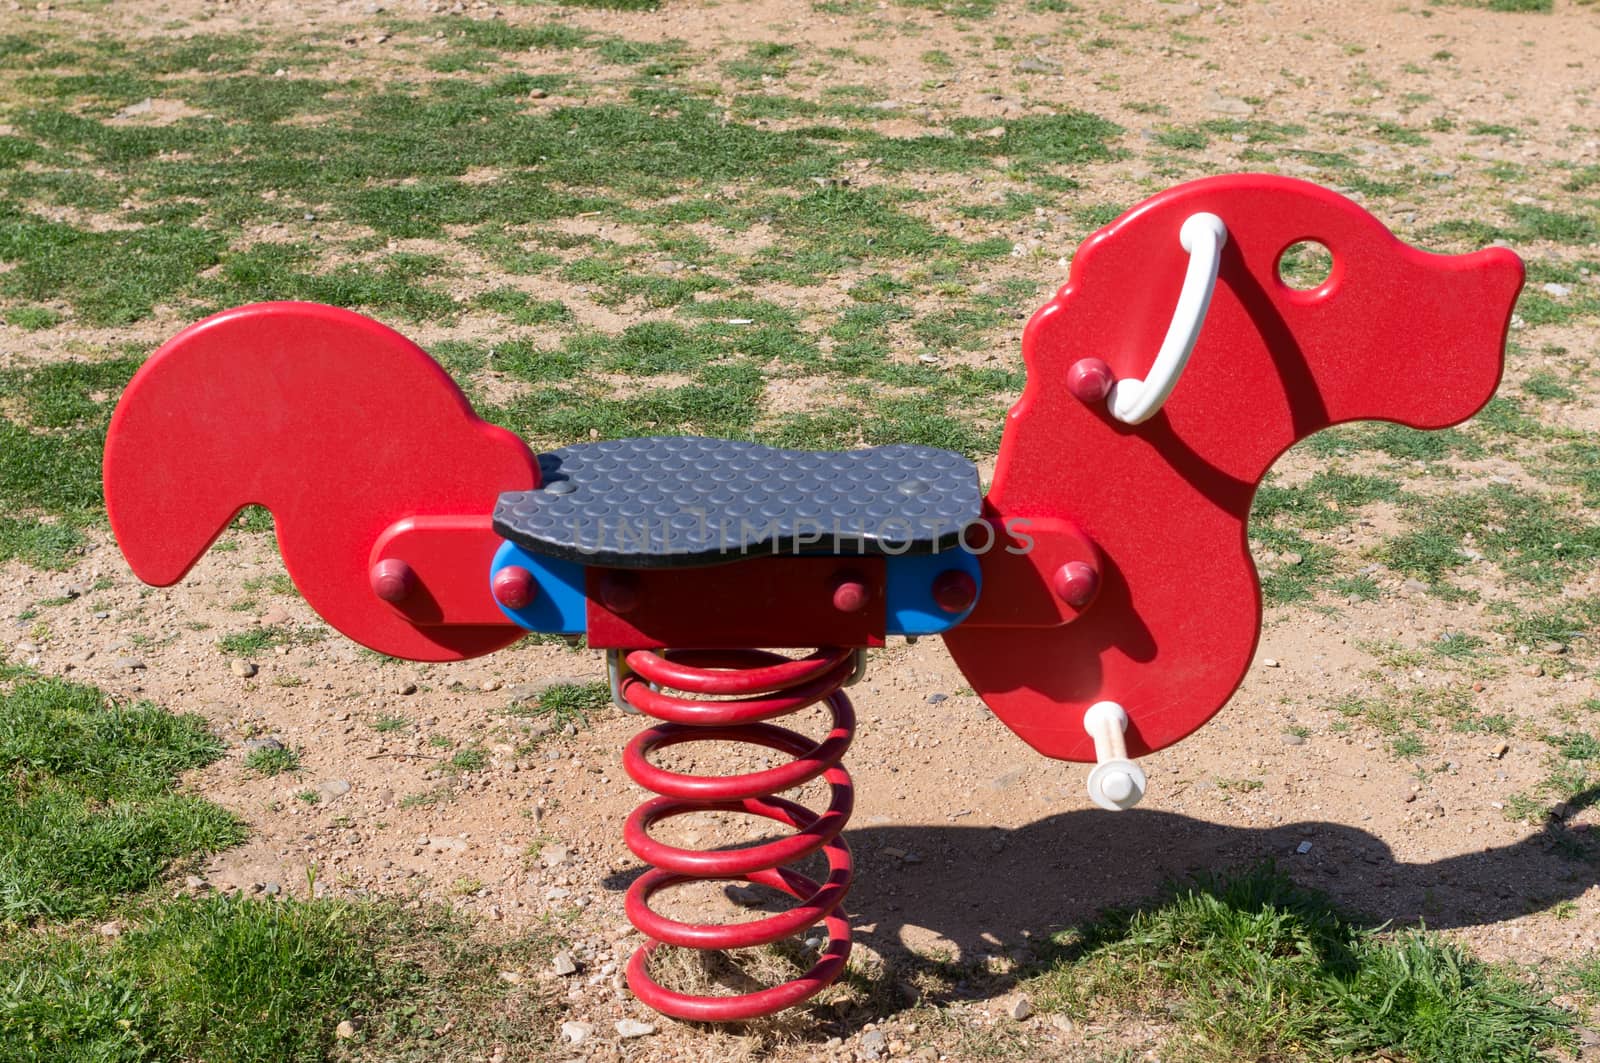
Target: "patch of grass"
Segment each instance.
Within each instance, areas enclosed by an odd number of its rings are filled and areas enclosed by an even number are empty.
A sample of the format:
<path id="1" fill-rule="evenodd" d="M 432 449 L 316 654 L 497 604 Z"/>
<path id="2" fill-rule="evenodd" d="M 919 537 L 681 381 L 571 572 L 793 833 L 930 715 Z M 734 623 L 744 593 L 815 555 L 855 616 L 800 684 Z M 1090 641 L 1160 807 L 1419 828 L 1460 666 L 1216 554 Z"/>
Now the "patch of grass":
<path id="1" fill-rule="evenodd" d="M 1576 572 L 1585 571 L 1600 554 L 1600 526 L 1586 523 L 1559 500 L 1506 485 L 1493 485 L 1480 491 L 1429 499 L 1411 498 L 1405 503 L 1411 529 L 1385 541 L 1377 552 L 1378 558 L 1395 570 L 1446 589 L 1449 575 L 1467 562 L 1468 538 L 1482 556 L 1498 565 L 1514 584 L 1529 590 L 1558 588 Z"/>
<path id="2" fill-rule="evenodd" d="M 1462 632 L 1447 632 L 1431 645 L 1433 652 L 1450 659 L 1459 661 L 1470 660 L 1484 647 L 1483 639 L 1471 634 Z"/>
<path id="3" fill-rule="evenodd" d="M 1382 934 L 1362 929 L 1321 894 L 1298 886 L 1271 865 L 1230 877 L 1203 876 L 1170 888 L 1161 898 L 1137 910 L 1112 912 L 1091 925 L 1056 936 L 1040 970 L 1027 984 L 1039 1006 L 1085 1019 L 1104 1013 L 1107 1004 L 1142 1013 L 1175 1030 L 1161 1055 L 1210 1059 L 1292 1058 L 1327 1061 L 1383 1055 L 1440 1063 L 1468 1059 L 1536 1061 L 1544 1048 L 1565 1042 L 1572 1017 L 1510 974 L 1478 961 L 1449 941 L 1418 931 Z"/>
<path id="4" fill-rule="evenodd" d="M 1426 744 L 1420 737 L 1413 733 L 1406 733 L 1395 738 L 1391 744 L 1391 752 L 1397 757 L 1404 759 L 1412 759 L 1424 755 L 1428 748 Z"/>
<path id="5" fill-rule="evenodd" d="M 237 657 L 247 657 L 259 654 L 278 646 L 306 645 L 321 641 L 326 635 L 326 631 L 318 627 L 295 627 L 285 624 L 257 626 L 249 630 L 226 635 L 218 640 L 217 646 L 223 653 Z"/>
<path id="6" fill-rule="evenodd" d="M 127 1063 L 156 1059 L 203 1059 L 223 1061 L 325 1059 L 336 1050 L 335 1026 L 347 1018 L 361 1027 L 355 1045 L 379 1058 L 400 1059 L 484 1056 L 497 1040 L 541 1057 L 549 1048 L 550 1015 L 539 992 L 510 986 L 496 972 L 546 963 L 551 944 L 541 936 L 494 944 L 474 940 L 464 922 L 439 909 L 407 913 L 398 902 L 265 901 L 210 898 L 178 900 L 130 914 L 131 929 L 110 943 L 88 931 L 57 935 L 22 935 L 0 943 L 0 962 L 11 975 L 0 984 L 0 1057 L 28 1061 L 59 1058 L 60 1046 L 72 1045 L 75 1058 Z"/>
<path id="7" fill-rule="evenodd" d="M 1522 384 L 1522 389 L 1536 399 L 1556 399 L 1562 402 L 1570 402 L 1578 396 L 1578 392 L 1574 391 L 1572 385 L 1548 370 L 1542 370 L 1537 373 L 1530 373 Z"/>
<path id="8" fill-rule="evenodd" d="M 515 324 L 528 326 L 541 325 L 570 320 L 571 314 L 566 305 L 557 300 L 540 300 L 518 289 L 503 287 L 481 293 L 474 301 L 475 306 L 496 312 L 506 317 Z"/>
<path id="9" fill-rule="evenodd" d="M 1525 240 L 1542 240 L 1564 244 L 1580 245 L 1593 243 L 1600 239 L 1600 225 L 1592 215 L 1556 211 L 1530 204 L 1512 204 L 1506 211 L 1520 228 L 1520 237 Z"/>
<path id="10" fill-rule="evenodd" d="M 1543 461 L 1534 463 L 1535 472 L 1554 482 L 1576 486 L 1589 506 L 1600 506 L 1600 444 L 1585 442 L 1570 442 L 1551 448 L 1545 452 Z"/>
<path id="11" fill-rule="evenodd" d="M 0 518 L 0 562 L 16 559 L 36 568 L 59 571 L 67 568 L 82 551 L 84 542 L 83 536 L 72 526 L 57 522 L 46 522 L 28 518 L 4 516 Z"/>
<path id="12" fill-rule="evenodd" d="M 300 768 L 299 754 L 293 749 L 285 747 L 260 747 L 250 751 L 245 758 L 244 762 L 247 767 L 264 776 L 271 777 L 287 772 L 297 772 Z"/>
<path id="13" fill-rule="evenodd" d="M 506 710 L 514 715 L 548 719 L 552 730 L 559 730 L 568 725 L 587 727 L 591 726 L 590 716 L 608 709 L 612 705 L 609 684 L 604 682 L 583 684 L 556 684 L 541 692 L 533 703 L 513 702 Z"/>
<path id="14" fill-rule="evenodd" d="M 1600 739 L 1588 732 L 1568 732 L 1561 735 L 1546 736 L 1546 741 L 1554 747 L 1558 755 L 1571 760 L 1600 760 Z"/>
<path id="15" fill-rule="evenodd" d="M 3 316 L 6 323 L 30 331 L 37 331 L 53 327 L 61 321 L 61 315 L 55 311 L 48 308 L 23 306 L 6 310 Z"/>
<path id="16" fill-rule="evenodd" d="M 440 803 L 450 800 L 455 794 L 449 787 L 445 786 L 406 795 L 398 801 L 398 807 L 404 810 L 422 807 L 433 807 Z"/>
<path id="17" fill-rule="evenodd" d="M 1399 482 L 1386 477 L 1346 472 L 1336 466 L 1316 471 L 1304 484 L 1287 487 L 1269 481 L 1262 484 L 1252 504 L 1251 521 L 1271 522 L 1283 519 L 1298 527 L 1310 530 L 1325 531 L 1347 526 L 1356 520 L 1359 508 L 1378 501 L 1392 501 L 1400 496 Z"/>
<path id="18" fill-rule="evenodd" d="M 308 246 L 264 243 L 227 258 L 216 283 L 199 285 L 200 291 L 220 307 L 260 301 L 301 300 L 395 315 L 418 321 L 446 317 L 456 309 L 456 302 L 448 293 L 423 282 L 445 273 L 442 257 L 395 252 L 379 262 L 345 265 L 325 273 L 310 273 L 296 267 L 313 265 L 319 254 Z"/>
<path id="19" fill-rule="evenodd" d="M 1208 146 L 1210 137 L 1203 128 L 1168 128 L 1156 134 L 1155 142 L 1165 147 L 1182 151 L 1199 151 Z"/>
<path id="20" fill-rule="evenodd" d="M 487 753 L 481 747 L 474 746 L 458 750 L 444 763 L 445 770 L 455 773 L 473 772 L 482 770 L 486 765 L 488 761 Z"/>
<path id="21" fill-rule="evenodd" d="M 220 234 L 188 226 L 169 226 L 102 232 L 75 228 L 67 223 L 49 221 L 0 202 L 0 263 L 12 263 L 16 267 L 0 275 L 0 293 L 18 299 L 39 300 L 67 297 L 84 323 L 101 326 L 125 325 L 146 317 L 157 303 L 167 300 L 188 285 L 197 274 L 218 262 L 224 246 Z"/>
<path id="22" fill-rule="evenodd" d="M 966 18 L 986 18 L 994 14 L 997 6 L 997 0 L 896 0 L 901 6 L 931 10 L 950 16 Z"/>
<path id="23" fill-rule="evenodd" d="M 375 732 L 382 733 L 394 733 L 408 729 L 411 725 L 409 720 L 402 716 L 387 714 L 382 714 L 372 720 L 370 725 Z"/>
<path id="24" fill-rule="evenodd" d="M 1330 585 L 1335 593 L 1348 599 L 1352 598 L 1361 601 L 1374 601 L 1381 597 L 1381 587 L 1370 575 L 1356 575 L 1334 579 Z"/>
<path id="25" fill-rule="evenodd" d="M 1490 613 L 1504 618 L 1496 627 L 1523 645 L 1533 646 L 1550 642 L 1566 643 L 1588 637 L 1592 629 L 1600 623 L 1600 597 L 1559 599 L 1550 608 L 1534 611 L 1524 609 L 1514 603 L 1498 602 L 1490 603 Z"/>
<path id="26" fill-rule="evenodd" d="M 1572 969 L 1573 980 L 1586 992 L 1593 998 L 1600 999 L 1600 954 L 1594 954 L 1575 964 Z"/>
<path id="27" fill-rule="evenodd" d="M 232 814 L 197 797 L 173 792 L 179 773 L 216 761 L 223 749 L 198 716 L 175 717 L 146 702 L 131 706 L 110 705 L 99 690 L 54 679 L 20 679 L 0 697 L 0 923 L 37 917 L 78 918 L 101 913 L 119 897 L 145 889 L 176 859 L 226 848 L 244 838 L 244 827 Z"/>
<path id="28" fill-rule="evenodd" d="M 722 66 L 723 71 L 736 80 L 749 82 L 780 79 L 786 75 L 794 59 L 797 49 L 793 44 L 763 42 L 749 45 L 743 58 L 724 62 Z"/>
<path id="29" fill-rule="evenodd" d="M 1403 741 L 1413 729 L 1432 730 L 1436 716 L 1451 719 L 1460 718 L 1472 712 L 1472 706 L 1463 696 L 1455 693 L 1413 689 L 1404 692 L 1389 688 L 1377 695 L 1363 696 L 1353 694 L 1341 696 L 1332 702 L 1331 707 L 1347 719 L 1361 719 L 1380 733 Z M 1398 663 L 1391 663 L 1390 667 L 1404 667 Z"/>

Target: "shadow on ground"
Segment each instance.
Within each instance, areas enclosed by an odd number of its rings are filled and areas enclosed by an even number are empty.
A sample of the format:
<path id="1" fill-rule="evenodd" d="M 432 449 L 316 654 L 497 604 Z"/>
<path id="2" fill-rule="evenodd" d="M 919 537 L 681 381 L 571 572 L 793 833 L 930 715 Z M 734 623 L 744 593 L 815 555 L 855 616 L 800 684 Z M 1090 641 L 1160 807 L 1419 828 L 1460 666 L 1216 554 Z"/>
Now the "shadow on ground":
<path id="1" fill-rule="evenodd" d="M 946 982 L 947 990 L 919 994 L 908 987 L 919 971 L 951 972 L 987 955 L 1012 956 L 1026 969 L 1030 942 L 1044 942 L 1053 933 L 1089 922 L 1107 909 L 1135 907 L 1157 896 L 1165 884 L 1202 872 L 1235 872 L 1272 860 L 1299 884 L 1324 892 L 1359 925 L 1425 925 L 1432 930 L 1479 926 L 1509 920 L 1578 896 L 1600 881 L 1600 839 L 1553 819 L 1514 844 L 1416 864 L 1399 860 L 1381 838 L 1346 824 L 1309 821 L 1256 829 L 1217 824 L 1174 813 L 1136 810 L 1114 815 L 1090 809 L 1064 813 L 1013 830 L 959 826 L 868 826 L 846 833 L 857 861 L 855 883 L 847 903 L 858 946 L 865 945 L 893 962 L 900 1001 L 919 995 L 928 1003 L 1001 994 L 1015 982 L 1008 976 Z M 1600 789 L 1590 789 L 1568 803 L 1576 811 L 1600 800 Z M 639 872 L 614 875 L 606 885 L 624 890 Z"/>

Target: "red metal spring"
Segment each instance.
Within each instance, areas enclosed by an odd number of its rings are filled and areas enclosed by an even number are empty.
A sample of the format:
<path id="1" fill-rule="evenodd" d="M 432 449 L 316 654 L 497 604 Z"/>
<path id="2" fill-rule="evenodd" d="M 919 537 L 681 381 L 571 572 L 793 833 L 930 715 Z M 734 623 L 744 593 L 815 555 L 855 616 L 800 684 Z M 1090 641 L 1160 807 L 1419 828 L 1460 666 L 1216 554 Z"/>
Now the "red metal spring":
<path id="1" fill-rule="evenodd" d="M 841 689 L 855 670 L 854 653 L 848 649 L 822 649 L 799 660 L 760 650 L 631 651 L 619 690 L 639 711 L 666 722 L 638 734 L 624 752 L 624 768 L 638 784 L 660 795 L 637 808 L 625 825 L 625 840 L 634 854 L 654 868 L 632 884 L 625 902 L 630 922 L 651 940 L 631 957 L 626 974 L 633 994 L 658 1012 L 683 1019 L 725 1023 L 770 1014 L 813 997 L 842 974 L 850 949 L 850 926 L 837 911 L 849 888 L 853 872 L 850 850 L 840 835 L 853 807 L 853 785 L 840 760 L 854 738 L 855 718 L 851 702 Z M 707 997 L 674 992 L 658 984 L 647 972 L 649 956 L 662 943 L 702 950 L 751 948 L 799 933 L 825 921 L 829 940 L 815 965 L 798 979 L 739 996 Z M 648 901 L 658 891 L 687 881 L 744 880 L 779 890 L 798 899 L 798 906 L 768 918 L 732 925 L 691 924 L 669 919 L 652 910 Z M 649 836 L 652 825 L 667 817 L 705 810 L 749 813 L 793 827 L 797 833 L 759 846 L 722 851 L 693 851 L 663 844 Z M 731 741 L 773 749 L 797 758 L 779 767 L 732 777 L 700 777 L 664 771 L 647 760 L 654 750 L 697 741 Z M 821 742 L 763 721 L 802 710 L 824 701 L 832 713 L 832 729 Z M 821 776 L 831 787 L 830 807 L 820 814 L 775 795 Z M 786 866 L 821 850 L 830 871 L 822 885 Z M 699 697 L 665 693 L 668 688 Z"/>

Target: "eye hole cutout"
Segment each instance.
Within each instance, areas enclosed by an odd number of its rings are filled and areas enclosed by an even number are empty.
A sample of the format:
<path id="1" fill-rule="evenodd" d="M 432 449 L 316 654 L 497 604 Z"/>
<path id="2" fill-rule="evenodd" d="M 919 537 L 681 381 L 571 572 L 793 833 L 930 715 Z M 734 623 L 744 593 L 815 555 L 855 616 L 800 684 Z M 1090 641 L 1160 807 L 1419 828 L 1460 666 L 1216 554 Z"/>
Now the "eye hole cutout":
<path id="1" fill-rule="evenodd" d="M 1277 265 L 1278 280 L 1287 288 L 1301 292 L 1308 292 L 1319 288 L 1326 284 L 1332 276 L 1334 263 L 1331 252 L 1326 245 L 1314 240 L 1303 240 L 1289 246 L 1280 254 Z"/>

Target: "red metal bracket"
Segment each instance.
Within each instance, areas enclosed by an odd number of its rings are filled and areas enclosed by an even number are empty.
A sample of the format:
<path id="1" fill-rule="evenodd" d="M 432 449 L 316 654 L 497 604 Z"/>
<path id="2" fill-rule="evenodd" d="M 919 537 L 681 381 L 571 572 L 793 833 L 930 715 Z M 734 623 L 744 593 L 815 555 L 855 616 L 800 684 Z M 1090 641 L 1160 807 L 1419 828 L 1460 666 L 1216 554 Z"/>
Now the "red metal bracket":
<path id="1" fill-rule="evenodd" d="M 1055 628 L 1078 619 L 1092 606 L 1099 593 L 1101 558 L 1093 543 L 1069 521 L 1052 517 L 1031 518 L 1018 516 L 1003 522 L 995 518 L 988 521 L 994 538 L 990 549 L 982 554 L 983 587 L 977 605 L 960 626 L 986 628 Z M 966 539 L 970 543 L 973 537 L 969 529 Z"/>
<path id="2" fill-rule="evenodd" d="M 369 571 L 373 594 L 416 626 L 515 626 L 499 607 L 491 594 L 488 578 L 494 555 L 503 540 L 492 530 L 490 515 L 475 516 L 439 516 L 406 518 L 391 525 L 379 538 L 372 551 Z"/>
<path id="3" fill-rule="evenodd" d="M 773 647 L 817 646 L 868 647 L 884 645 L 885 613 L 885 561 L 880 557 L 853 558 L 774 556 L 709 566 L 660 569 L 588 568 L 586 574 L 588 644 L 593 648 L 614 649 Z"/>

